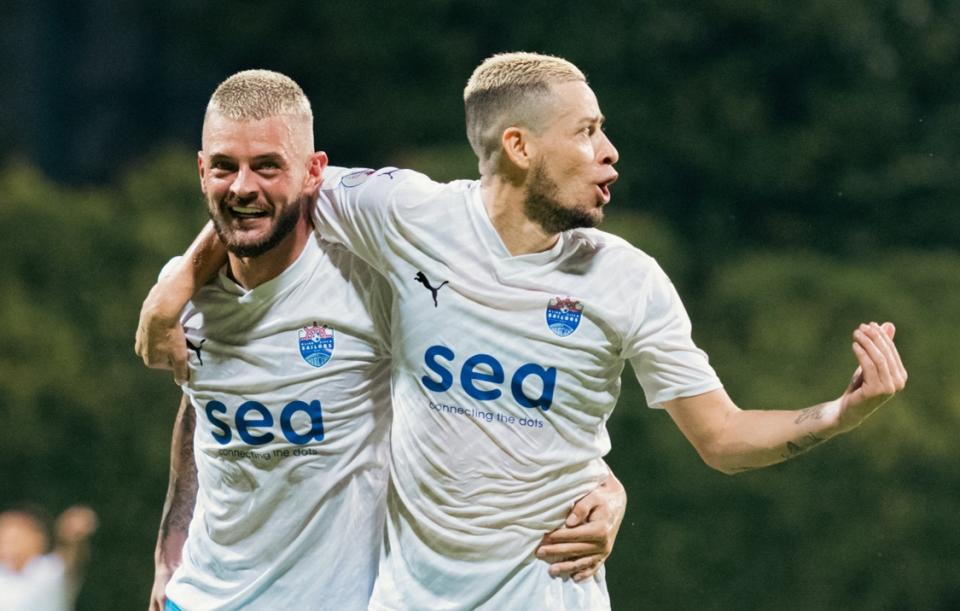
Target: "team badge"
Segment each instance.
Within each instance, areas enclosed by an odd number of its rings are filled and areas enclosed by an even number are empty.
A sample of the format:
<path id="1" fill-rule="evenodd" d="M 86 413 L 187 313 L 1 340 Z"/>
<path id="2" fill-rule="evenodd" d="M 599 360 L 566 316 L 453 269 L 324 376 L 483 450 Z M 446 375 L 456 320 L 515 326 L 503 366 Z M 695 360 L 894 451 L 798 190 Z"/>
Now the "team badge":
<path id="1" fill-rule="evenodd" d="M 321 367 L 329 361 L 334 350 L 335 343 L 333 330 L 324 325 L 318 325 L 315 320 L 312 325 L 299 330 L 299 350 L 302 357 L 306 362 L 315 367 Z"/>
<path id="2" fill-rule="evenodd" d="M 578 327 L 582 316 L 583 306 L 581 302 L 569 297 L 555 297 L 550 300 L 546 309 L 546 321 L 549 328 L 556 336 L 565 337 L 571 335 Z"/>

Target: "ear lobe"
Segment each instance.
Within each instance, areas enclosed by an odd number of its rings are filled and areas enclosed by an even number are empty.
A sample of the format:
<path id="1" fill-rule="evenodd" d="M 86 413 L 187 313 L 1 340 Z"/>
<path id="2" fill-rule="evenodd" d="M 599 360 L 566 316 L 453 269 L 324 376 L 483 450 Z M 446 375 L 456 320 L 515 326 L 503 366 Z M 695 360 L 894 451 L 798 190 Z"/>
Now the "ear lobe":
<path id="1" fill-rule="evenodd" d="M 534 144 L 528 131 L 519 127 L 509 127 L 502 133 L 501 140 L 501 145 L 505 158 L 521 170 L 525 170 L 529 169 L 534 150 Z"/>

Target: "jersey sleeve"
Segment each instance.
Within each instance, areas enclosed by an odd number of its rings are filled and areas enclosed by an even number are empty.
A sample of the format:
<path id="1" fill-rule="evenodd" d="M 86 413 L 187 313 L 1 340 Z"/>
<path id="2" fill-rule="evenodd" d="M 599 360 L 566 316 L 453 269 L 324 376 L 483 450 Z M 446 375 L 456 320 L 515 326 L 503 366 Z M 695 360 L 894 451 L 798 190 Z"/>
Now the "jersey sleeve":
<path id="1" fill-rule="evenodd" d="M 386 237 L 390 223 L 396 221 L 396 209 L 398 205 L 421 196 L 426 188 L 435 183 L 425 176 L 410 170 L 401 170 L 391 167 L 376 169 L 331 167 L 326 168 L 316 204 L 312 211 L 315 228 L 323 239 L 342 244 L 352 252 L 366 261 L 378 271 L 384 274 L 386 267 L 384 253 L 386 246 Z"/>
<path id="2" fill-rule="evenodd" d="M 649 406 L 659 408 L 665 402 L 676 398 L 693 396 L 721 388 L 722 384 L 710 364 L 706 353 L 695 345 L 691 336 L 691 324 L 687 313 L 672 283 L 659 266 L 654 265 L 642 288 L 640 299 L 636 306 L 633 326 L 624 341 L 623 357 L 629 360 L 643 389 Z"/>

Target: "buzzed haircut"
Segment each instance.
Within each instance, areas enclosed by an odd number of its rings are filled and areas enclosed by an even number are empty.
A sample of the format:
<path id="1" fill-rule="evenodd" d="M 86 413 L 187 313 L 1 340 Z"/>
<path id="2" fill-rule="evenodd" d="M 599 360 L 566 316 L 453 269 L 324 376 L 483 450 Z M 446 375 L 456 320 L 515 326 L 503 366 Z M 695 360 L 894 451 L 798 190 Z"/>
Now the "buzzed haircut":
<path id="1" fill-rule="evenodd" d="M 299 117 L 309 121 L 311 125 L 313 117 L 309 100 L 299 85 L 292 79 L 280 73 L 267 70 L 258 69 L 241 71 L 224 80 L 216 89 L 211 97 L 206 111 L 208 115 L 214 111 L 229 119 L 237 121 L 255 121 L 282 115 Z"/>
<path id="2" fill-rule="evenodd" d="M 550 85 L 574 81 L 586 82 L 586 77 L 574 64 L 562 58 L 535 53 L 515 52 L 494 55 L 483 62 L 475 69 L 464 90 L 467 138 L 479 161 L 481 175 L 492 172 L 499 160 L 502 132 L 510 126 L 523 126 L 538 132 L 543 126 L 544 106 L 549 104 Z"/>

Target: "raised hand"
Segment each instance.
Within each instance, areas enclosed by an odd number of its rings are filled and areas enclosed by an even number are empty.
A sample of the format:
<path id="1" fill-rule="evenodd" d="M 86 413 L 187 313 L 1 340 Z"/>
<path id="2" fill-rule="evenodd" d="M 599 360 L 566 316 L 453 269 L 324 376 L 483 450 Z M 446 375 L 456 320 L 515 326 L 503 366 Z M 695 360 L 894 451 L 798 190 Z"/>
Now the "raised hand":
<path id="1" fill-rule="evenodd" d="M 838 424 L 842 432 L 856 427 L 879 407 L 905 387 L 908 376 L 894 342 L 895 328 L 892 323 L 886 322 L 881 325 L 876 323 L 862 324 L 854 331 L 852 349 L 858 361 L 859 365 L 850 384 L 841 397 Z"/>

